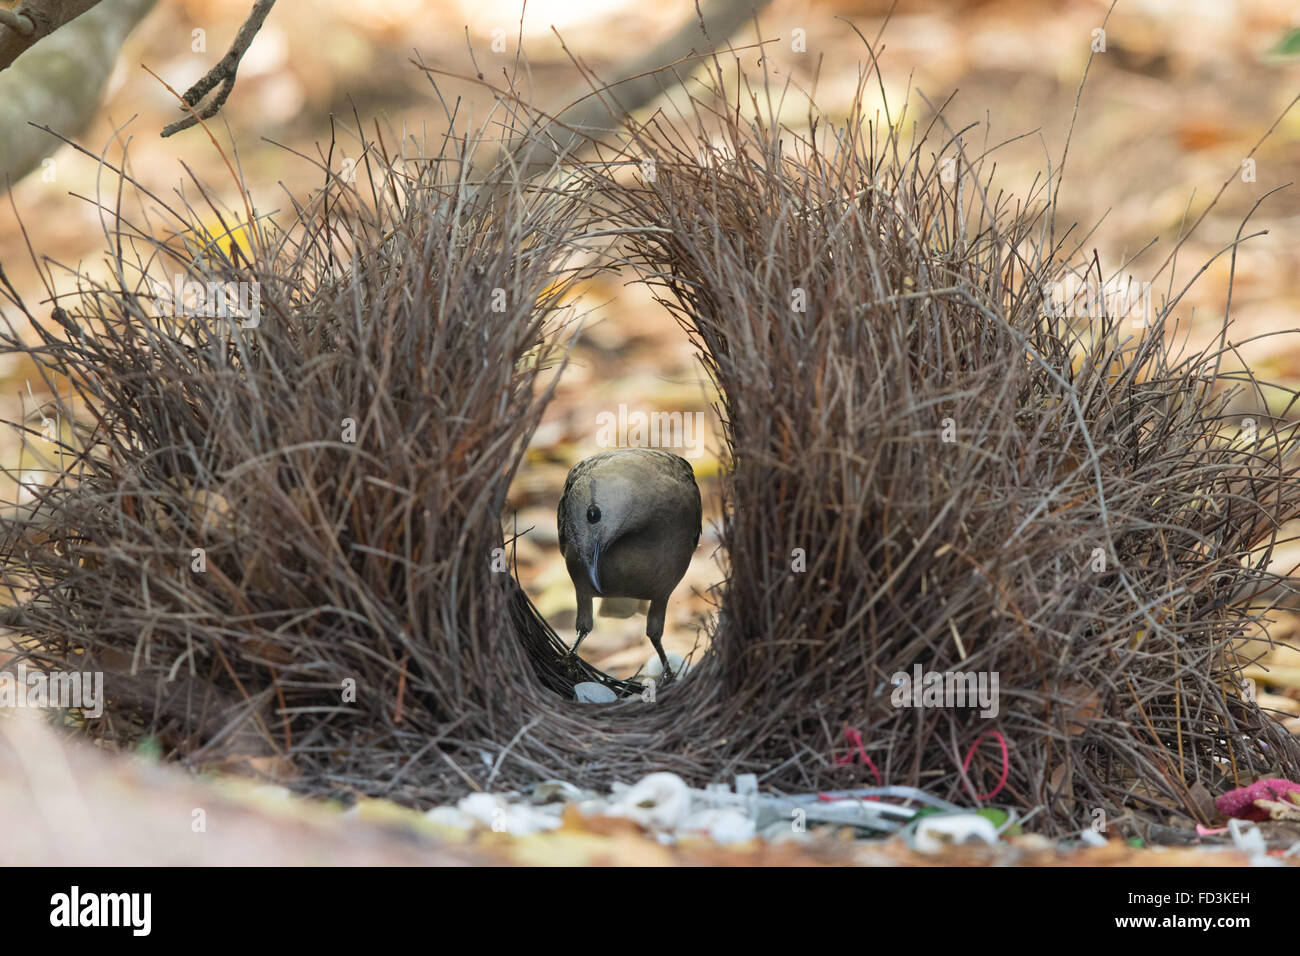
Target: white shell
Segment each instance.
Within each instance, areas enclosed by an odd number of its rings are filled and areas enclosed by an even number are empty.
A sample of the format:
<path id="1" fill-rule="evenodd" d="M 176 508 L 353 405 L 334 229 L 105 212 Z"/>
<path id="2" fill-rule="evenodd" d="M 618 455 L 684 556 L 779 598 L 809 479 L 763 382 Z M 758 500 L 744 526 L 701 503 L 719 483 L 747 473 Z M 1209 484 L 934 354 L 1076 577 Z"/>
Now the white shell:
<path id="1" fill-rule="evenodd" d="M 691 806 L 691 791 L 683 779 L 675 774 L 666 772 L 652 773 L 621 793 L 610 808 L 611 815 L 626 817 L 648 827 L 667 830 L 678 827 L 689 815 Z"/>
<path id="2" fill-rule="evenodd" d="M 645 663 L 640 670 L 640 676 L 646 679 L 651 679 L 659 682 L 663 676 L 663 667 L 658 655 L 654 653 Z M 666 652 L 666 656 L 675 676 L 679 679 L 683 678 L 690 669 L 690 662 L 682 655 L 672 652 Z"/>

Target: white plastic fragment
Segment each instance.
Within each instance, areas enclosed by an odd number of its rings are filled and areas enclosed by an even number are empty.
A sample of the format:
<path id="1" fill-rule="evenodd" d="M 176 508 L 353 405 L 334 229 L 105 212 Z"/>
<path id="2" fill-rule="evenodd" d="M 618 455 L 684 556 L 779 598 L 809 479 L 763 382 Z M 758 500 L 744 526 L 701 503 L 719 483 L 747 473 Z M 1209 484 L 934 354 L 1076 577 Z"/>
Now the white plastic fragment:
<path id="1" fill-rule="evenodd" d="M 1107 839 L 1095 830 L 1089 827 L 1082 830 L 1079 835 L 1081 841 L 1088 846 L 1097 847 L 1107 846 Z"/>
<path id="2" fill-rule="evenodd" d="M 724 806 L 735 801 L 730 786 L 725 783 L 714 782 L 705 785 L 705 799 L 709 807 Z"/>
<path id="3" fill-rule="evenodd" d="M 427 820 L 435 824 L 462 830 L 469 830 L 473 828 L 476 820 L 456 807 L 445 805 L 430 808 L 424 815 Z"/>
<path id="4" fill-rule="evenodd" d="M 436 822 L 444 822 L 468 828 L 478 825 L 517 836 L 524 836 L 539 832 L 558 828 L 561 823 L 560 814 L 519 802 L 512 802 L 511 795 L 476 793 L 467 796 L 459 801 L 455 809 L 469 825 L 457 824 L 454 817 L 445 811 L 453 808 L 436 808 L 427 813 L 426 817 Z M 435 817 L 435 811 L 443 811 Z"/>
<path id="5" fill-rule="evenodd" d="M 745 842 L 753 838 L 756 833 L 754 822 L 749 816 L 738 810 L 727 808 L 710 808 L 693 813 L 683 821 L 678 828 L 678 835 L 690 834 L 710 837 L 715 843 L 724 844 Z"/>
<path id="6" fill-rule="evenodd" d="M 912 847 L 919 852 L 933 854 L 944 852 L 951 846 L 974 843 L 996 844 L 998 838 L 996 828 L 990 820 L 977 814 L 967 813 L 929 815 L 917 821 L 915 832 L 912 838 Z"/>
<path id="7" fill-rule="evenodd" d="M 1284 865 L 1282 861 L 1268 855 L 1266 842 L 1262 832 L 1253 822 L 1233 818 L 1228 821 L 1229 830 L 1235 848 L 1247 854 L 1251 866 L 1279 866 Z"/>
<path id="8" fill-rule="evenodd" d="M 476 823 L 491 827 L 498 812 L 503 811 L 508 805 L 504 797 L 489 793 L 473 793 L 461 799 L 457 804 L 457 808 Z"/>
<path id="9" fill-rule="evenodd" d="M 559 815 L 550 813 L 544 809 L 522 804 L 512 804 L 507 809 L 500 826 L 501 831 L 517 836 L 525 836 L 540 832 L 557 829 L 563 824 Z"/>
<path id="10" fill-rule="evenodd" d="M 815 830 L 805 825 L 801 828 L 794 825 L 793 821 L 775 821 L 764 827 L 760 834 L 763 840 L 772 843 L 780 843 L 789 841 L 800 842 L 809 842 L 816 838 Z"/>
<path id="11" fill-rule="evenodd" d="M 681 838 L 705 838 L 722 845 L 747 842 L 759 835 L 772 842 L 812 840 L 828 826 L 906 833 L 909 845 L 921 853 L 936 854 L 958 844 L 998 844 L 1000 831 L 987 817 L 966 811 L 910 787 L 892 786 L 843 791 L 830 801 L 819 793 L 777 795 L 761 793 L 755 774 L 737 775 L 733 787 L 717 782 L 695 790 L 675 773 L 657 772 L 631 784 L 614 782 L 608 795 L 585 790 L 561 780 L 543 780 L 525 793 L 472 793 L 454 806 L 435 807 L 425 813 L 429 821 L 465 830 L 482 828 L 522 836 L 560 827 L 565 807 L 574 808 L 581 814 L 626 817 L 647 828 L 660 843 L 670 844 Z M 1256 864 L 1276 862 L 1264 854 L 1262 837 L 1236 823 L 1234 839 Z M 1056 844 L 1039 835 L 1023 834 L 1012 842 L 1021 850 L 1050 848 Z M 901 800 L 944 808 L 944 812 L 916 818 L 916 809 L 888 801 Z M 1078 840 L 1086 845 L 1103 845 L 1104 838 L 1090 830 L 1079 833 Z M 1013 812 L 1001 829 L 1010 829 L 1019 817 Z"/>

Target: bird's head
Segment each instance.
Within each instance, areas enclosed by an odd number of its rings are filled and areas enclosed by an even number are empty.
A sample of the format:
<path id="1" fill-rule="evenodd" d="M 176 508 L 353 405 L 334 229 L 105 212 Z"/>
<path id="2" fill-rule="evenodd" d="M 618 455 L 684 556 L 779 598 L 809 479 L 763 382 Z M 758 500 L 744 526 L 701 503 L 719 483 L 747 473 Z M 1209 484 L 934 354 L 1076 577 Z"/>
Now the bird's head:
<path id="1" fill-rule="evenodd" d="M 602 594 L 599 575 L 601 559 L 620 538 L 640 527 L 644 515 L 638 505 L 637 489 L 633 483 L 618 476 L 605 475 L 598 481 L 589 476 L 574 483 L 564 501 L 569 537 L 596 593 Z"/>

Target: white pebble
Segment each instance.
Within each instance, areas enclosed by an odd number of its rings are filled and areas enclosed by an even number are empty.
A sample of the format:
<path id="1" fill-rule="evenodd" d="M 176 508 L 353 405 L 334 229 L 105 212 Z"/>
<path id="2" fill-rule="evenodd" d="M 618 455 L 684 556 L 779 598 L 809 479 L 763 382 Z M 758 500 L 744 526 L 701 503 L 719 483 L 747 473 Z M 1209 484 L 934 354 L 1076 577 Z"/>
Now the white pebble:
<path id="1" fill-rule="evenodd" d="M 617 696 L 614 691 L 604 685 L 597 682 L 581 682 L 574 686 L 575 698 L 578 702 L 587 703 L 607 703 L 617 701 Z"/>

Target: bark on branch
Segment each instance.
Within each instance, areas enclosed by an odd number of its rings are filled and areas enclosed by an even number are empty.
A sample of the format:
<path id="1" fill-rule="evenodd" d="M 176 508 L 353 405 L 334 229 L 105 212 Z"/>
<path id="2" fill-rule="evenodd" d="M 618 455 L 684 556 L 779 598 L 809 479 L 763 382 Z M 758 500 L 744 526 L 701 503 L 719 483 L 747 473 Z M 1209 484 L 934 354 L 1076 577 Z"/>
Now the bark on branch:
<path id="1" fill-rule="evenodd" d="M 8 68 L 15 59 L 37 42 L 73 20 L 96 5 L 100 0 L 20 0 L 12 9 L 0 9 L 0 70 Z"/>

